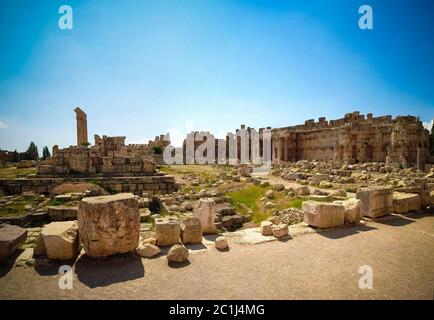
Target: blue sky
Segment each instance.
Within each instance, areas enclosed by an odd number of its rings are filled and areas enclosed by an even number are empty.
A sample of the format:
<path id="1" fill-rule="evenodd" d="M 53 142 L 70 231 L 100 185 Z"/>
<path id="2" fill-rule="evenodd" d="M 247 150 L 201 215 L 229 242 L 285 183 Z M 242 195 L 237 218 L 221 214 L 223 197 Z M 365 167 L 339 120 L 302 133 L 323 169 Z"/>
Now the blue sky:
<path id="1" fill-rule="evenodd" d="M 47 1 L 2 0 L 0 7 L 0 149 L 24 150 L 32 139 L 39 147 L 57 144 L 62 147 L 75 144 L 75 122 L 74 107 L 79 106 L 88 113 L 89 140 L 93 143 L 93 134 L 126 135 L 129 142 L 143 142 L 169 130 L 177 142 L 188 129 L 208 129 L 219 135 L 242 124 L 258 128 L 267 126 L 278 127 L 302 123 L 307 119 L 325 116 L 329 119 L 341 118 L 345 113 L 357 110 L 363 113 L 402 115 L 413 114 L 427 122 L 434 117 L 434 1 L 364 1 L 339 0 L 249 1 L 224 0 L 80 1 Z M 63 4 L 71 5 L 74 11 L 74 30 L 61 30 L 58 26 L 58 7 Z M 361 30 L 358 26 L 358 8 L 365 3 L 373 6 L 374 30 Z"/>

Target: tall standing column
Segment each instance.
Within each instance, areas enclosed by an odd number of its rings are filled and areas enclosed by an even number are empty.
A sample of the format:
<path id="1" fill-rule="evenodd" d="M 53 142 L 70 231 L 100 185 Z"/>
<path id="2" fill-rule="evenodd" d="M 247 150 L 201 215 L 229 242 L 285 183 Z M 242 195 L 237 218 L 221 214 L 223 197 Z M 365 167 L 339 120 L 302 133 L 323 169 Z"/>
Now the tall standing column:
<path id="1" fill-rule="evenodd" d="M 87 121 L 87 116 L 85 112 L 83 111 L 78 107 L 73 110 L 76 112 L 77 130 L 77 144 L 78 146 L 87 145 L 88 143 Z"/>

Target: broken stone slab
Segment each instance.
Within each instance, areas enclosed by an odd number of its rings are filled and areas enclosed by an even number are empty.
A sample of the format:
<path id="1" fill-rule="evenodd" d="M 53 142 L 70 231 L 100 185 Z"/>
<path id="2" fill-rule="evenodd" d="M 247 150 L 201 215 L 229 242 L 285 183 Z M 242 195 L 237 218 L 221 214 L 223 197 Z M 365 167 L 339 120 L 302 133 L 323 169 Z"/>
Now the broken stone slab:
<path id="1" fill-rule="evenodd" d="M 331 203 L 326 203 L 314 201 L 309 200 L 302 203 L 302 210 L 304 214 L 304 221 L 308 224 L 315 227 L 322 228 L 330 228 L 343 225 L 345 220 L 345 206 Z"/>
<path id="2" fill-rule="evenodd" d="M 27 239 L 27 230 L 15 225 L 5 224 L 0 224 L 0 262 L 6 259 L 25 243 Z"/>
<path id="3" fill-rule="evenodd" d="M 72 200 L 72 195 L 70 194 L 61 194 L 56 196 L 55 195 L 54 199 L 60 201 L 62 203 L 68 202 Z"/>
<path id="4" fill-rule="evenodd" d="M 39 248 L 36 251 L 35 255 L 45 255 L 52 260 L 73 260 L 78 256 L 80 249 L 77 221 L 66 221 L 64 222 L 53 222 L 44 226 L 40 234 L 40 241 L 43 241 L 43 246 L 39 244 Z"/>
<path id="5" fill-rule="evenodd" d="M 53 221 L 68 221 L 77 220 L 78 208 L 79 207 L 58 206 L 52 206 L 48 207 L 48 214 L 52 222 Z"/>
<path id="6" fill-rule="evenodd" d="M 391 188 L 385 187 L 369 187 L 367 188 L 359 189 L 356 194 L 356 198 L 361 200 L 361 212 L 362 216 L 367 216 L 373 218 L 379 217 L 393 212 L 393 192 Z"/>
<path id="7" fill-rule="evenodd" d="M 260 231 L 263 236 L 270 236 L 272 235 L 272 231 L 273 223 L 270 221 L 262 221 L 260 224 Z"/>
<path id="8" fill-rule="evenodd" d="M 331 177 L 327 174 L 317 174 L 313 176 L 308 178 L 307 181 L 309 184 L 313 184 L 316 185 L 323 181 L 331 181 Z"/>
<path id="9" fill-rule="evenodd" d="M 216 234 L 217 230 L 214 224 L 215 219 L 216 215 L 216 204 L 214 200 L 210 198 L 203 198 L 199 200 L 199 201 L 195 208 L 194 207 L 193 214 L 198 217 L 201 223 L 202 229 L 203 234 Z"/>
<path id="10" fill-rule="evenodd" d="M 80 232 L 80 236 L 82 240 L 86 254 L 92 257 L 103 257 L 115 254 L 120 254 L 134 251 L 137 247 L 139 242 L 140 224 L 140 216 L 137 200 L 132 193 L 121 193 L 115 195 L 92 197 L 82 199 L 79 205 L 78 220 L 78 225 Z"/>
<path id="11" fill-rule="evenodd" d="M 279 239 L 280 238 L 282 238 L 288 236 L 288 225 L 286 224 L 280 224 L 278 225 L 273 225 L 272 228 L 272 232 L 273 236 Z"/>
<path id="12" fill-rule="evenodd" d="M 224 251 L 222 250 L 227 250 L 229 247 L 227 239 L 223 236 L 220 236 L 215 239 L 215 247 L 219 250 Z"/>
<path id="13" fill-rule="evenodd" d="M 168 246 L 178 244 L 180 240 L 180 235 L 181 231 L 180 227 L 180 223 L 178 220 L 170 218 L 160 218 L 155 220 L 155 229 L 157 245 L 160 246 Z"/>
<path id="14" fill-rule="evenodd" d="M 156 245 L 148 243 L 141 245 L 135 251 L 142 257 L 146 258 L 150 258 L 154 257 L 160 253 L 161 251 Z"/>
<path id="15" fill-rule="evenodd" d="M 33 260 L 34 253 L 34 249 L 32 248 L 26 248 L 17 258 L 15 262 L 15 266 L 33 266 L 34 264 L 34 258 Z"/>
<path id="16" fill-rule="evenodd" d="M 181 233 L 181 237 L 182 243 L 187 244 L 195 244 L 202 243 L 202 230 L 201 223 L 199 219 L 199 218 L 193 216 L 189 216 L 182 221 L 180 225 Z"/>
<path id="17" fill-rule="evenodd" d="M 180 263 L 184 262 L 188 260 L 188 249 L 183 246 L 184 245 L 178 244 L 174 244 L 170 249 L 167 255 L 167 258 L 169 262 L 173 262 Z"/>
<path id="18" fill-rule="evenodd" d="M 299 187 L 295 190 L 297 195 L 301 195 L 301 196 L 305 195 L 309 195 L 310 194 L 310 190 L 308 186 L 301 186 Z"/>
<path id="19" fill-rule="evenodd" d="M 346 200 L 337 200 L 333 202 L 334 204 L 343 205 L 345 209 L 345 223 L 355 223 L 359 222 L 362 216 L 361 213 L 361 200 L 357 199 L 348 199 Z"/>
<path id="20" fill-rule="evenodd" d="M 409 193 L 393 192 L 393 206 L 394 212 L 400 214 L 404 214 L 412 211 L 416 211 L 420 209 L 421 207 L 421 202 L 420 195 L 418 194 Z"/>

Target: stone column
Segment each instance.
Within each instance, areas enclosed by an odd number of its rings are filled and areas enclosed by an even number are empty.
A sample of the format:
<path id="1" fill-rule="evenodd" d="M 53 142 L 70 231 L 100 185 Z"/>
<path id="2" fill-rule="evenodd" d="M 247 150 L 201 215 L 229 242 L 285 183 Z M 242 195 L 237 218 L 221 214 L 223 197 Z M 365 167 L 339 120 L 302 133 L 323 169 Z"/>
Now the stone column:
<path id="1" fill-rule="evenodd" d="M 79 146 L 88 144 L 87 122 L 87 116 L 85 112 L 83 111 L 78 107 L 73 110 L 76 112 L 77 130 L 77 145 Z"/>
<path id="2" fill-rule="evenodd" d="M 416 160 L 416 169 L 419 170 L 423 170 L 421 160 L 421 149 L 418 145 L 417 149 Z"/>

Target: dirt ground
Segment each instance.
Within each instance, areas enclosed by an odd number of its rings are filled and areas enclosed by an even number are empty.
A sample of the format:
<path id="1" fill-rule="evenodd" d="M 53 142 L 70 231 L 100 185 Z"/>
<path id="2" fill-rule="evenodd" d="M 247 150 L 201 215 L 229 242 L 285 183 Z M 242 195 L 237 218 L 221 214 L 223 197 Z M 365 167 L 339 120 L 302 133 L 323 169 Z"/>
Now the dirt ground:
<path id="1" fill-rule="evenodd" d="M 434 289 L 434 214 L 411 214 L 405 217 L 391 216 L 363 225 L 297 236 L 284 242 L 274 241 L 253 245 L 241 245 L 230 240 L 230 251 L 220 252 L 213 247 L 197 246 L 192 249 L 188 263 L 180 266 L 169 266 L 165 257 L 148 260 L 132 255 L 96 261 L 82 256 L 73 267 L 73 290 L 61 290 L 58 286 L 58 264 L 44 264 L 38 267 L 12 267 L 3 265 L 0 269 L 0 299 L 433 299 Z M 360 289 L 358 285 L 360 277 L 359 266 L 370 265 L 373 271 L 373 289 Z"/>

